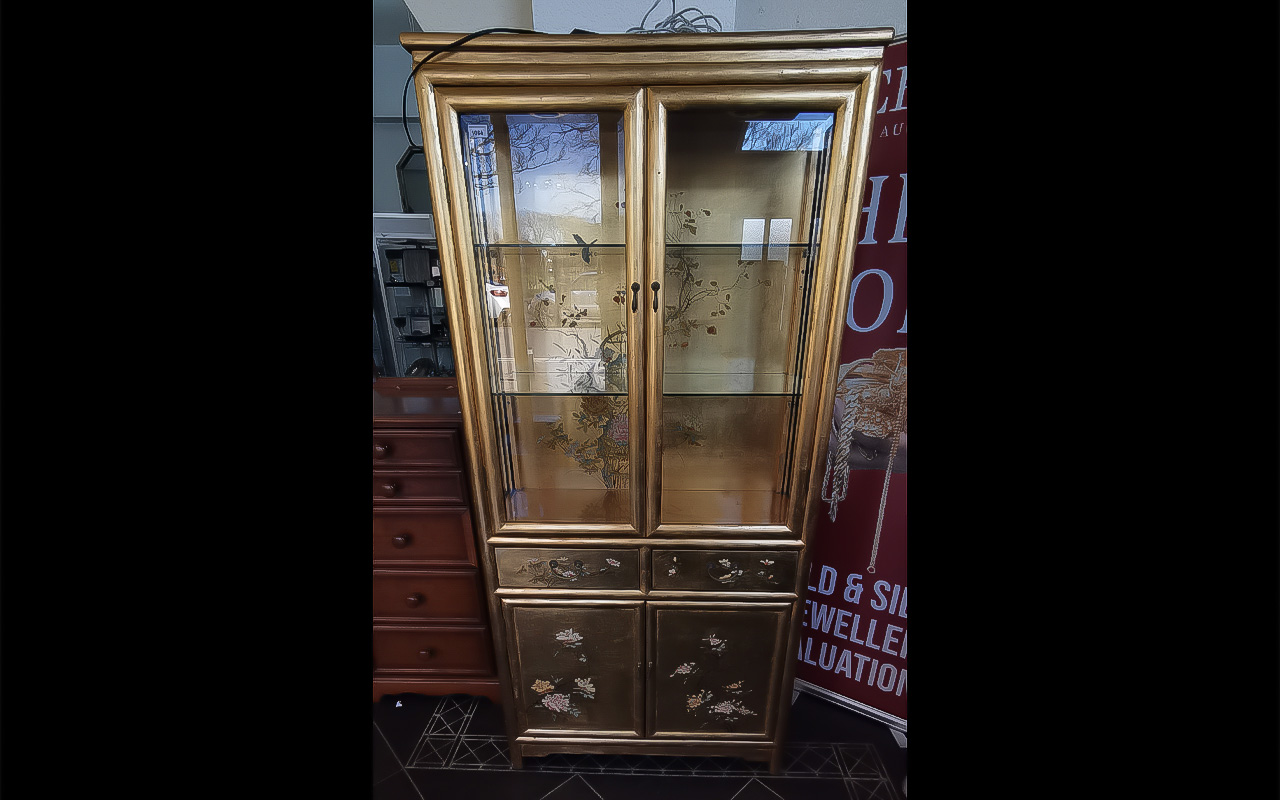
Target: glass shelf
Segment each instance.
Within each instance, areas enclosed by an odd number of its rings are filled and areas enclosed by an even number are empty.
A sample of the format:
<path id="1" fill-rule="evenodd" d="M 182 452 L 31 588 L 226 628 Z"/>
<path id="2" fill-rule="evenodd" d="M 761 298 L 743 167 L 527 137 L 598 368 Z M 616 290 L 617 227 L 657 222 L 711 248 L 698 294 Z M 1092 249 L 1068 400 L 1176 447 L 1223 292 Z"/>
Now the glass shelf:
<path id="1" fill-rule="evenodd" d="M 789 396 L 794 394 L 795 379 L 793 375 L 782 373 L 745 372 L 723 373 L 681 373 L 667 372 L 663 379 L 663 396 L 678 396 L 725 397 L 741 395 L 746 396 Z"/>
<path id="2" fill-rule="evenodd" d="M 733 248 L 737 249 L 754 247 L 793 248 L 802 248 L 811 246 L 809 242 L 763 242 L 668 242 L 664 245 L 669 249 L 680 248 L 693 248 L 722 249 Z"/>
<path id="3" fill-rule="evenodd" d="M 669 249 L 677 248 L 740 249 L 744 247 L 803 248 L 812 246 L 810 242 L 746 242 L 668 242 L 664 245 Z M 593 249 L 602 248 L 624 248 L 626 243 L 596 243 L 584 244 L 570 243 L 566 244 L 506 243 L 495 243 L 473 242 L 473 248 L 506 249 L 560 249 L 579 250 L 586 245 Z"/>
<path id="4" fill-rule="evenodd" d="M 566 365 L 561 369 L 543 372 L 505 372 L 495 377 L 491 392 L 495 396 L 552 396 L 567 397 L 590 396 L 608 396 L 625 397 L 627 393 L 621 384 L 625 382 L 625 364 L 621 377 L 609 373 L 604 364 L 589 364 L 581 367 Z"/>
<path id="5" fill-rule="evenodd" d="M 581 250 L 585 245 L 593 249 L 600 248 L 619 248 L 626 247 L 625 243 L 597 243 L 579 244 L 575 243 L 563 244 L 506 243 L 489 243 L 475 242 L 472 247 L 479 248 L 502 249 L 574 249 Z"/>

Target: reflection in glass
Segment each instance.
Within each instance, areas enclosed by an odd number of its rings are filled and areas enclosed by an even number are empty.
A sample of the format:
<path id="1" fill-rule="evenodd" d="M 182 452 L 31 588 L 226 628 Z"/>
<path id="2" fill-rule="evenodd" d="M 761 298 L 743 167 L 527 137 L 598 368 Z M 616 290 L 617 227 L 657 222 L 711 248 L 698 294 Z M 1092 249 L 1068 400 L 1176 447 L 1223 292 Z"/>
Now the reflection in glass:
<path id="1" fill-rule="evenodd" d="M 508 519 L 569 523 L 591 522 L 622 523 L 632 519 L 631 496 L 630 423 L 627 396 L 595 394 L 585 395 L 534 394 L 498 396 L 500 433 L 503 438 L 505 481 L 509 488 L 505 500 Z"/>
<path id="2" fill-rule="evenodd" d="M 691 109 L 668 114 L 663 336 L 662 485 L 660 521 L 665 524 L 785 524 L 788 483 L 794 453 L 799 391 L 802 384 L 808 317 L 834 115 L 828 112 L 763 115 L 738 111 Z"/>
<path id="3" fill-rule="evenodd" d="M 570 522 L 626 522 L 631 520 L 627 367 L 628 320 L 622 125 L 622 112 L 584 113 L 497 113 L 461 115 L 460 124 L 471 209 L 472 244 L 487 324 L 485 342 L 509 519 Z"/>

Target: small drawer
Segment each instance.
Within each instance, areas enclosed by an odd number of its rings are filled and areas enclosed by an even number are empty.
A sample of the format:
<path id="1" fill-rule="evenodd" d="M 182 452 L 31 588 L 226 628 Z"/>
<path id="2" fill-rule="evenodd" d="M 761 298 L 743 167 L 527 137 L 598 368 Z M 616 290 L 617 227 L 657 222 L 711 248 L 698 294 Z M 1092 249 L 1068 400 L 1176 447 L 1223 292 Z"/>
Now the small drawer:
<path id="1" fill-rule="evenodd" d="M 385 626 L 376 624 L 373 628 L 373 663 L 375 672 L 387 670 L 433 672 L 464 674 L 492 674 L 494 669 L 488 629 L 484 627 Z"/>
<path id="2" fill-rule="evenodd" d="M 466 508 L 402 510 L 382 509 L 373 511 L 373 560 L 375 564 L 384 563 L 392 566 L 411 565 L 444 565 L 473 566 L 476 562 L 470 514 Z"/>
<path id="3" fill-rule="evenodd" d="M 495 551 L 499 587 L 509 588 L 590 589 L 639 590 L 639 551 L 634 549 L 569 548 L 549 549 L 514 547 L 497 547 Z"/>
<path id="4" fill-rule="evenodd" d="M 404 618 L 422 621 L 483 624 L 482 597 L 478 571 L 471 570 L 374 570 L 373 575 L 373 617 L 378 618 Z"/>
<path id="5" fill-rule="evenodd" d="M 445 502 L 452 503 L 465 502 L 467 497 L 464 482 L 464 473 L 457 471 L 374 471 L 373 476 L 373 500 L 380 503 L 393 504 L 405 502 Z"/>
<path id="6" fill-rule="evenodd" d="M 454 430 L 402 431 L 383 431 L 375 429 L 373 437 L 373 466 L 391 468 L 409 466 L 444 469 L 463 469 L 462 453 L 459 432 Z"/>
<path id="7" fill-rule="evenodd" d="M 654 550 L 652 557 L 652 589 L 656 591 L 791 592 L 795 590 L 796 565 L 798 552 L 793 550 L 769 551 L 742 549 L 710 550 Z"/>

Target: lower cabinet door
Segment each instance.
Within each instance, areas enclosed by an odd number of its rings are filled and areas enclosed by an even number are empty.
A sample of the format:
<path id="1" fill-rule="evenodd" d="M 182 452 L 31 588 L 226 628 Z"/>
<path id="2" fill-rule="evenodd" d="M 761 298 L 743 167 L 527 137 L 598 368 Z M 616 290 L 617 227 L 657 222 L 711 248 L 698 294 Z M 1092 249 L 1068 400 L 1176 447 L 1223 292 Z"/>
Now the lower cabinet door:
<path id="1" fill-rule="evenodd" d="M 641 737 L 644 723 L 642 670 L 644 644 L 642 602 L 626 601 L 517 600 L 503 598 L 503 610 L 518 726 L 522 734 L 633 737 Z"/>
<path id="2" fill-rule="evenodd" d="M 652 664 L 649 681 L 649 729 L 654 737 L 715 738 L 769 738 L 777 711 L 779 681 L 783 670 L 791 603 L 700 603 L 651 601 L 647 603 L 649 651 Z"/>

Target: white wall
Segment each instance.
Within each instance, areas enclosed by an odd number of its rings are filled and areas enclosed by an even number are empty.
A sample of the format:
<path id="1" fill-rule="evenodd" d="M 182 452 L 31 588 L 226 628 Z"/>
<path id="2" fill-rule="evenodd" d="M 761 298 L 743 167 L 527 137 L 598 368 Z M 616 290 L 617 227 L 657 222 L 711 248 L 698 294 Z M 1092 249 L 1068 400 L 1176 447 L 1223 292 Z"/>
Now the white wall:
<path id="1" fill-rule="evenodd" d="M 654 5 L 654 0 L 404 0 L 423 30 L 465 33 L 489 27 L 518 27 L 550 33 L 566 33 L 576 28 L 602 33 L 620 33 L 639 24 Z M 675 0 L 660 0 L 646 21 L 647 27 L 676 11 L 692 7 L 718 18 L 723 30 L 796 30 L 891 26 L 900 36 L 906 33 L 907 0 Z"/>
<path id="2" fill-rule="evenodd" d="M 402 0 L 421 30 L 464 34 L 491 27 L 513 27 L 549 33 L 567 33 L 575 28 L 602 33 L 622 33 L 644 20 L 647 28 L 674 12 L 692 7 L 716 17 L 725 31 L 796 30 L 892 26 L 900 37 L 906 34 L 907 0 L 675 0 L 660 0 L 655 8 L 653 0 Z M 374 211 L 400 211 L 394 164 L 407 146 L 400 118 L 401 93 L 413 60 L 399 44 L 380 44 L 394 37 L 387 36 L 374 43 Z M 415 93 L 408 91 L 408 111 L 412 142 L 420 143 Z M 384 7 L 381 27 L 395 27 L 395 14 Z"/>
<path id="3" fill-rule="evenodd" d="M 609 3 L 598 0 L 532 0 L 534 26 L 537 31 L 551 33 L 567 33 L 576 28 L 599 33 L 624 33 L 630 28 L 640 26 L 643 20 L 646 28 L 653 28 L 655 24 L 674 13 L 692 7 L 699 8 L 699 13 L 686 13 L 684 17 L 692 19 L 700 14 L 709 14 L 717 18 L 723 31 L 734 31 L 735 0 L 677 0 L 673 10 L 672 0 L 662 0 L 654 7 L 655 0 L 615 0 Z"/>
<path id="4" fill-rule="evenodd" d="M 511 27 L 527 29 L 534 29 L 534 16 L 530 0 L 404 0 L 423 31 L 467 33 L 477 30 L 494 27 Z"/>
<path id="5" fill-rule="evenodd" d="M 907 0 L 804 0 L 736 0 L 735 28 L 740 31 L 763 30 L 806 30 L 836 28 L 893 27 L 897 36 L 905 36 L 907 29 Z"/>

